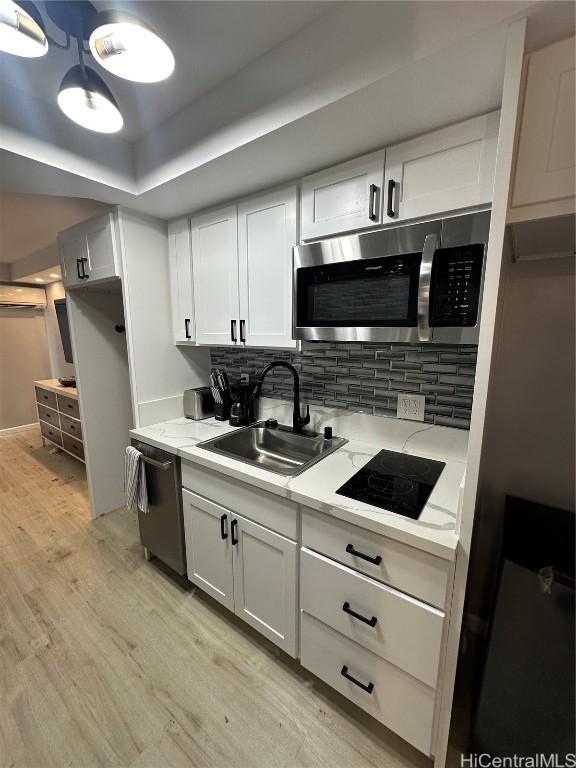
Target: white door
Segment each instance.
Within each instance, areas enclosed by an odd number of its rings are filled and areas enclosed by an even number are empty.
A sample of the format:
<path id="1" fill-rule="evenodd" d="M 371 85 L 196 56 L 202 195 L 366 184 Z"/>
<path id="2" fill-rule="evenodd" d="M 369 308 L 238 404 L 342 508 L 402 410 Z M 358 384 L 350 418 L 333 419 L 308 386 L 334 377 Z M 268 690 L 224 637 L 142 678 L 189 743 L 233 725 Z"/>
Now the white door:
<path id="1" fill-rule="evenodd" d="M 235 345 L 239 343 L 238 253 L 237 236 L 237 207 L 233 205 L 195 218 L 191 222 L 194 287 L 194 299 L 196 326 L 196 339 L 199 344 L 214 345 Z"/>
<path id="2" fill-rule="evenodd" d="M 500 112 L 494 112 L 423 136 L 387 149 L 383 220 L 385 224 L 404 220 L 431 216 L 455 210 L 491 203 L 493 187 Z"/>
<path id="3" fill-rule="evenodd" d="M 240 306 L 240 339 L 249 346 L 287 348 L 294 348 L 296 344 L 292 337 L 292 249 L 297 243 L 297 187 L 290 187 L 240 203 L 238 207 L 238 239 Z"/>
<path id="4" fill-rule="evenodd" d="M 60 262 L 63 284 L 65 288 L 71 288 L 83 284 L 83 269 L 87 263 L 86 246 L 86 239 L 84 233 L 79 233 L 76 229 L 73 233 L 65 233 L 59 236 L 59 246 Z"/>
<path id="5" fill-rule="evenodd" d="M 192 258 L 190 238 L 190 224 L 188 218 L 169 223 L 169 259 L 172 315 L 174 340 L 176 344 L 190 344 L 195 342 L 195 333 L 192 274 Z"/>
<path id="6" fill-rule="evenodd" d="M 198 586 L 229 609 L 234 611 L 234 600 L 231 531 L 231 514 L 222 507 L 183 489 L 182 492 L 188 579 Z"/>
<path id="7" fill-rule="evenodd" d="M 575 198 L 575 85 L 574 36 L 535 52 L 528 57 L 528 70 L 512 200 L 512 207 L 547 202 L 553 202 Z"/>
<path id="8" fill-rule="evenodd" d="M 97 280 L 104 280 L 119 276 L 118 251 L 113 213 L 109 213 L 87 222 L 82 226 L 86 235 L 87 251 L 86 273 L 89 278 L 84 282 L 88 284 Z"/>
<path id="9" fill-rule="evenodd" d="M 241 618 L 293 657 L 297 656 L 296 629 L 296 614 L 297 544 L 286 538 L 240 516 L 233 515 L 231 535 L 233 547 L 234 593 L 235 613 Z"/>
<path id="10" fill-rule="evenodd" d="M 305 177 L 302 181 L 301 214 L 301 240 L 307 240 L 375 226 L 382 222 L 382 192 L 385 152 L 383 150 Z"/>

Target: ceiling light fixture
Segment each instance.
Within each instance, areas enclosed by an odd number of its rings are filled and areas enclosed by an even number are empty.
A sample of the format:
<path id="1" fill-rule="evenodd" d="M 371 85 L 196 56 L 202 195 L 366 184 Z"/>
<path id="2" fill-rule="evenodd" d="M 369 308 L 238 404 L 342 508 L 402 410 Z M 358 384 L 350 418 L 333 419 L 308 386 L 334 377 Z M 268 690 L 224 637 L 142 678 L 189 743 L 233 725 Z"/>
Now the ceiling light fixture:
<path id="1" fill-rule="evenodd" d="M 0 0 L 0 50 L 15 55 L 25 57 L 41 57 L 48 51 L 48 41 L 41 24 L 41 19 L 38 14 L 31 10 L 26 9 L 21 5 L 16 4 L 13 0 Z M 38 20 L 32 17 L 38 15 Z"/>
<path id="2" fill-rule="evenodd" d="M 104 11 L 97 16 L 94 22 L 95 25 L 89 39 L 90 51 L 97 62 L 108 71 L 122 78 L 137 82 L 148 83 L 161 81 L 169 77 L 174 70 L 175 62 L 172 52 L 166 43 L 150 28 L 142 21 L 126 13 L 115 11 Z"/>
<path id="3" fill-rule="evenodd" d="M 35 280 L 34 281 L 38 283 L 43 283 L 45 279 L 37 277 L 33 279 Z"/>
<path id="4" fill-rule="evenodd" d="M 49 276 L 50 278 L 59 279 L 61 278 L 61 275 L 56 273 L 49 273 Z"/>
<path id="5" fill-rule="evenodd" d="M 111 92 L 100 76 L 93 70 L 79 63 L 68 70 L 61 83 L 57 99 L 60 108 L 68 118 L 85 128 L 102 133 L 111 133 L 116 132 L 122 128 L 123 120 L 121 113 Z"/>

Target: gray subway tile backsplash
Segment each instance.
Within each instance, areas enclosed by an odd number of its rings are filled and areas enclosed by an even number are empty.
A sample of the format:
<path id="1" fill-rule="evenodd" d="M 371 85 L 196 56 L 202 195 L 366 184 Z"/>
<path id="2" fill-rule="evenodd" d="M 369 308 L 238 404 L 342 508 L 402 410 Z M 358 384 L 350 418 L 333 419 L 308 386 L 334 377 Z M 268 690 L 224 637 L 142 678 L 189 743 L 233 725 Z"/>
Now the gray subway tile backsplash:
<path id="1" fill-rule="evenodd" d="M 301 398 L 304 404 L 318 405 L 379 416 L 396 417 L 396 399 L 401 391 L 426 395 L 425 422 L 469 430 L 477 348 L 469 345 L 464 346 L 403 344 L 303 342 L 301 351 L 276 350 L 255 348 L 211 347 L 211 365 L 226 370 L 233 384 L 241 373 L 248 373 L 253 382 L 258 374 L 271 360 L 284 360 L 294 364 L 300 374 L 301 386 Z M 283 399 L 292 399 L 292 381 L 289 372 L 281 369 L 274 369 L 266 378 L 261 395 Z"/>

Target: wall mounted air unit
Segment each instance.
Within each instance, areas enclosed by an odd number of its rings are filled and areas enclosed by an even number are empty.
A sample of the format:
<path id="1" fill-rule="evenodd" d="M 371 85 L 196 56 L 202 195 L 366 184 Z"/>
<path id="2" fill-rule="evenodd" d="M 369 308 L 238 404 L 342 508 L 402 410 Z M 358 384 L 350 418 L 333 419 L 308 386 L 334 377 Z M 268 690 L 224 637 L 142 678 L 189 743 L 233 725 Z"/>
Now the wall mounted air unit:
<path id="1" fill-rule="evenodd" d="M 29 287 L 16 284 L 0 284 L 0 309 L 13 308 L 30 308 L 45 309 L 47 304 L 46 295 L 44 288 Z"/>

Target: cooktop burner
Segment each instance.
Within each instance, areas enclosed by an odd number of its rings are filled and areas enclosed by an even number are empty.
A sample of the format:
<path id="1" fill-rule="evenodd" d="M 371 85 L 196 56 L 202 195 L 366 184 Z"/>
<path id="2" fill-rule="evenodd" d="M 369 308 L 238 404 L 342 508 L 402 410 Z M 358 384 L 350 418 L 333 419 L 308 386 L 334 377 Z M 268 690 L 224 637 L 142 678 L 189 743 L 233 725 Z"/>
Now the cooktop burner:
<path id="1" fill-rule="evenodd" d="M 341 487 L 335 493 L 414 519 L 418 519 L 446 463 L 394 451 L 382 450 Z"/>

